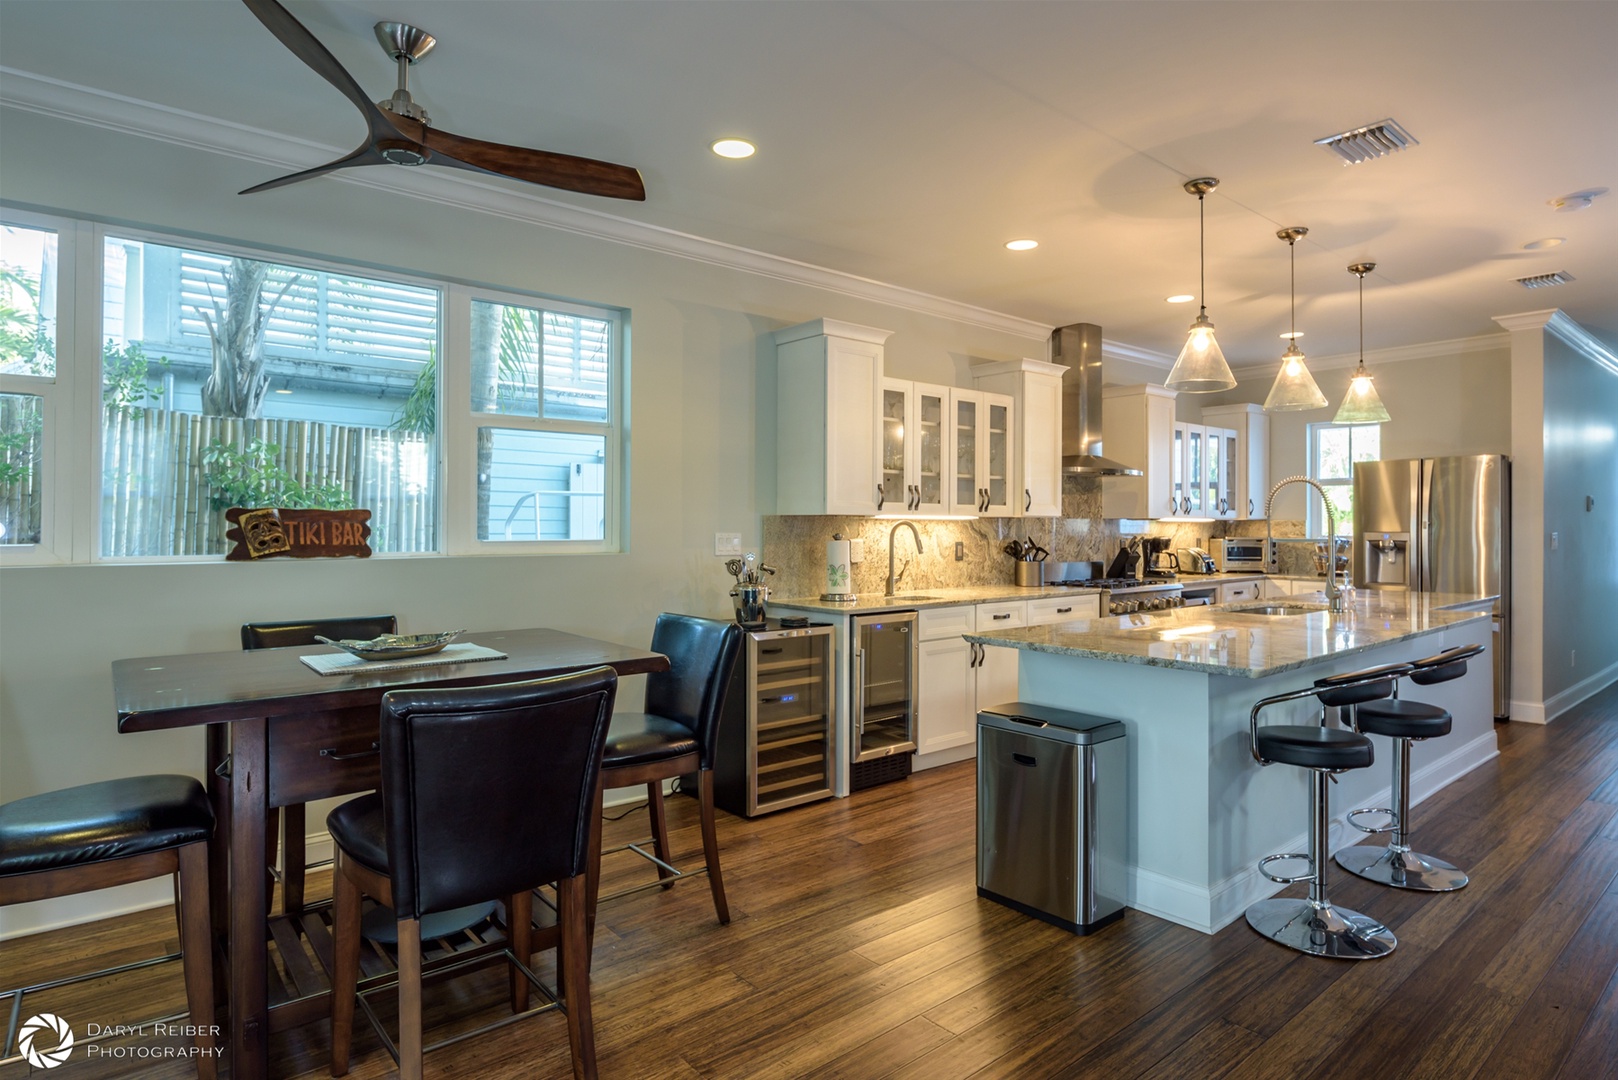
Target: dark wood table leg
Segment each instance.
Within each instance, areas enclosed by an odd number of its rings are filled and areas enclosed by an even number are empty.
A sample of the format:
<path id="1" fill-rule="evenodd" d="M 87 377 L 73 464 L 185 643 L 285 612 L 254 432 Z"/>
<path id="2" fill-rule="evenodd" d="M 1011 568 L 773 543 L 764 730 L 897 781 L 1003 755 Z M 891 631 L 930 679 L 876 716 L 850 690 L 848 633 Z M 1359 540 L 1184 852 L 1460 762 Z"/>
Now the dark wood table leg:
<path id="1" fill-rule="evenodd" d="M 213 944 L 214 978 L 212 983 L 217 1006 L 227 1003 L 230 984 L 227 956 L 229 918 L 229 855 L 231 783 L 226 763 L 230 752 L 230 724 L 212 724 L 205 727 L 206 746 L 204 779 L 216 819 L 214 831 L 208 842 L 209 904 L 210 938 Z"/>
<path id="2" fill-rule="evenodd" d="M 239 721 L 233 725 L 231 776 L 230 879 L 234 886 L 229 892 L 229 939 L 232 1069 L 232 1080 L 265 1080 L 267 1073 L 268 1008 L 267 939 L 268 898 L 265 888 L 267 795 L 266 741 L 267 722 L 263 718 Z"/>

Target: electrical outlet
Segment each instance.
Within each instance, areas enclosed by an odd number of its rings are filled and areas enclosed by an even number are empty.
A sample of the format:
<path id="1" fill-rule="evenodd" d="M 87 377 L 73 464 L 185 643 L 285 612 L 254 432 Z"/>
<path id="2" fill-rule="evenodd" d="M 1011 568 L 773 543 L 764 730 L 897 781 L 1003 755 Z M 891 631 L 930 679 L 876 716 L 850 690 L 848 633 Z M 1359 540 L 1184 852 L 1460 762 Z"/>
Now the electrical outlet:
<path id="1" fill-rule="evenodd" d="M 720 557 L 731 556 L 738 556 L 742 555 L 741 535 L 732 533 L 715 533 L 715 555 Z"/>
<path id="2" fill-rule="evenodd" d="M 850 538 L 850 563 L 861 563 L 864 559 L 864 538 Z"/>
<path id="3" fill-rule="evenodd" d="M 964 546 L 964 542 L 958 540 L 955 544 L 955 561 L 959 562 L 965 560 Z"/>
<path id="4" fill-rule="evenodd" d="M 1559 532 L 1553 530 L 1550 534 L 1550 540 L 1549 544 L 1550 550 L 1554 551 L 1559 549 Z"/>

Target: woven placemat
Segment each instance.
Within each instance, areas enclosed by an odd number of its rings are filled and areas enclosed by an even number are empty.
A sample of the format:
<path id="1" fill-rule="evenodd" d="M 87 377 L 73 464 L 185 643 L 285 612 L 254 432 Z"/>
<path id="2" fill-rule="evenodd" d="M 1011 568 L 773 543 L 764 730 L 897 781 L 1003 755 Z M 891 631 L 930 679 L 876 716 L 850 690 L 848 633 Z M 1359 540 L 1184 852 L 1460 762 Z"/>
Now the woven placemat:
<path id="1" fill-rule="evenodd" d="M 448 645 L 440 652 L 428 655 L 387 661 L 367 661 L 345 652 L 302 655 L 299 660 L 318 674 L 324 676 L 380 673 L 411 668 L 503 659 L 508 659 L 508 654 L 469 642 L 459 642 Z"/>

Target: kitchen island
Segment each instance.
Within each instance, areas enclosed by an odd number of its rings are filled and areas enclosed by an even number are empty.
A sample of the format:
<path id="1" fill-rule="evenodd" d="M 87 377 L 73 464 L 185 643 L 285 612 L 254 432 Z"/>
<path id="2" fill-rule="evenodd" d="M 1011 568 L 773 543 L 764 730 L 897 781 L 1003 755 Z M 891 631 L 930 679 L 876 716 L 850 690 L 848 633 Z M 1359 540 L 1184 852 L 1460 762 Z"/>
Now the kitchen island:
<path id="1" fill-rule="evenodd" d="M 1315 678 L 1428 656 L 1453 646 L 1489 642 L 1492 596 L 1364 591 L 1345 596 L 1347 611 L 1331 613 L 1322 594 L 1084 620 L 965 635 L 968 642 L 1018 649 L 1020 700 L 1120 719 L 1128 738 L 1128 906 L 1210 933 L 1238 918 L 1249 903 L 1280 890 L 1256 871 L 1256 861 L 1269 853 L 1304 850 L 1308 819 L 1305 771 L 1259 767 L 1249 752 L 1249 712 L 1258 699 L 1312 685 Z M 1474 662 L 1464 679 L 1409 691 L 1454 713 L 1452 734 L 1413 746 L 1411 787 L 1416 802 L 1497 755 L 1489 664 Z M 1357 842 L 1364 834 L 1343 827 L 1343 815 L 1353 807 L 1389 805 L 1389 741 L 1374 736 L 1376 764 L 1343 774 L 1332 790 L 1332 848 Z M 1266 711 L 1264 723 L 1318 723 L 1319 706 L 1311 698 Z"/>

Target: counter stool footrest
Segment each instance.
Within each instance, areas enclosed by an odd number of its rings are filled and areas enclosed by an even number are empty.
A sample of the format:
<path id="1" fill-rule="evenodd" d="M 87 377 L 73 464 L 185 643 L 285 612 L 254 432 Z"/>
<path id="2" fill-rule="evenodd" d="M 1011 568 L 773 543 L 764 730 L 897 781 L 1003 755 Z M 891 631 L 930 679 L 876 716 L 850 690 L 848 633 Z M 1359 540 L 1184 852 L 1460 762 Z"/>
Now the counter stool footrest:
<path id="1" fill-rule="evenodd" d="M 1315 880 L 1316 874 L 1311 856 L 1306 853 L 1280 853 L 1263 857 L 1257 864 L 1259 872 L 1271 881 L 1283 884 L 1293 884 L 1298 882 Z M 1270 873 L 1267 868 L 1270 863 L 1280 861 L 1302 861 L 1309 865 L 1309 873 L 1293 876 L 1278 876 Z"/>
<path id="2" fill-rule="evenodd" d="M 1345 816 L 1345 820 L 1353 827 L 1360 831 L 1373 835 L 1398 831 L 1400 824 L 1399 812 L 1392 808 L 1364 807 L 1351 810 Z M 1388 822 L 1378 827 L 1364 825 L 1356 820 L 1356 815 L 1376 814 L 1385 815 L 1389 818 Z"/>

